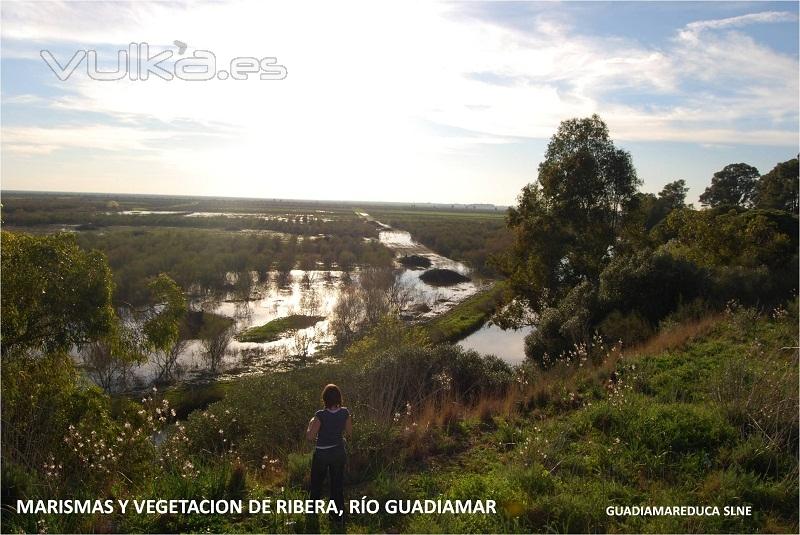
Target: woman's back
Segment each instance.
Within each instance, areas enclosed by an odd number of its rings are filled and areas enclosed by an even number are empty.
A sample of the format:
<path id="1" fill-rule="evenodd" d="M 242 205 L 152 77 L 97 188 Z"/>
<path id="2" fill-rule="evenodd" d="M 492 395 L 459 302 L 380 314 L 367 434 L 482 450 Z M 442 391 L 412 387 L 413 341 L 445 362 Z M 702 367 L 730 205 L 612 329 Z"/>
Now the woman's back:
<path id="1" fill-rule="evenodd" d="M 320 427 L 317 435 L 316 446 L 317 449 L 323 449 L 332 448 L 343 444 L 343 434 L 350 414 L 346 407 L 321 409 L 315 413 L 315 417 L 320 421 Z"/>

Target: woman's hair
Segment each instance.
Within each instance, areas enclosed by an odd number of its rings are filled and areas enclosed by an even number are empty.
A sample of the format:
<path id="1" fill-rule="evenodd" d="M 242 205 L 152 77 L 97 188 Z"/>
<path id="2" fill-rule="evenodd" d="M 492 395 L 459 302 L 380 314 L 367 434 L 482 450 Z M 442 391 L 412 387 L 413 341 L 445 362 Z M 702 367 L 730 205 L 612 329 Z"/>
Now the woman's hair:
<path id="1" fill-rule="evenodd" d="M 329 384 L 325 386 L 322 392 L 322 400 L 326 409 L 334 406 L 342 406 L 342 395 L 339 387 L 334 384 Z"/>

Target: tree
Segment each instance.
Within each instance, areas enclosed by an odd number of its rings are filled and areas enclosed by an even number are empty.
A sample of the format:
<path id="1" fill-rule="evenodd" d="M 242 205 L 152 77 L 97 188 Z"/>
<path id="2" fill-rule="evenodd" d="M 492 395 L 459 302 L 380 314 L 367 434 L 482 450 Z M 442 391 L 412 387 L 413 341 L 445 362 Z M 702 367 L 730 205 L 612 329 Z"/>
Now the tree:
<path id="1" fill-rule="evenodd" d="M 153 349 L 167 350 L 179 339 L 179 323 L 186 313 L 187 309 L 185 298 L 181 289 L 168 275 L 161 273 L 149 282 L 148 287 L 152 296 L 151 312 L 144 324 L 143 329 L 148 342 Z"/>
<path id="2" fill-rule="evenodd" d="M 4 231 L 2 235 L 2 301 L 0 305 L 0 325 L 2 332 L 2 353 L 4 357 L 33 349 L 45 353 L 68 350 L 108 335 L 115 325 L 116 315 L 112 306 L 113 278 L 107 262 L 102 252 L 81 250 L 72 235 L 62 234 L 47 236 L 34 236 Z"/>
<path id="3" fill-rule="evenodd" d="M 223 359 L 227 352 L 227 349 L 233 337 L 234 331 L 233 325 L 226 324 L 220 328 L 209 329 L 205 332 L 201 334 L 201 343 L 204 350 L 204 359 L 210 372 L 216 374 L 219 370 Z"/>
<path id="4" fill-rule="evenodd" d="M 759 174 L 758 170 L 754 167 L 744 163 L 739 163 L 728 165 L 713 175 L 711 184 L 699 198 L 702 205 L 711 207 L 730 206 L 739 206 L 747 208 L 752 206 Z"/>
<path id="5" fill-rule="evenodd" d="M 151 294 L 151 305 L 148 311 L 143 327 L 147 349 L 152 351 L 154 360 L 159 369 L 159 380 L 171 381 L 177 360 L 186 344 L 185 340 L 181 340 L 180 333 L 180 324 L 187 312 L 187 304 L 182 290 L 168 275 L 161 273 L 147 284 Z"/>
<path id="6" fill-rule="evenodd" d="M 283 347 L 283 351 L 286 358 L 292 360 L 295 365 L 304 366 L 309 362 L 311 355 L 312 348 L 321 340 L 321 335 L 317 329 L 313 328 L 309 333 L 308 330 L 297 330 L 292 338 L 287 345 Z"/>
<path id="7" fill-rule="evenodd" d="M 109 393 L 123 391 L 129 386 L 129 382 L 133 376 L 133 366 L 146 362 L 152 350 L 148 343 L 135 314 L 126 314 L 116 320 L 110 332 L 102 337 L 91 341 L 81 348 L 78 355 L 81 359 L 84 371 L 99 386 Z"/>
<path id="8" fill-rule="evenodd" d="M 363 320 L 364 312 L 362 301 L 358 291 L 354 284 L 348 284 L 342 286 L 336 303 L 334 307 L 330 324 L 330 328 L 336 339 L 338 344 L 343 346 L 351 342 L 355 339 Z"/>
<path id="9" fill-rule="evenodd" d="M 798 157 L 778 164 L 768 173 L 759 179 L 756 189 L 756 206 L 760 208 L 770 208 L 784 210 L 798 215 Z"/>
<path id="10" fill-rule="evenodd" d="M 609 259 L 619 233 L 620 223 L 626 207 L 634 196 L 640 183 L 628 153 L 615 147 L 605 124 L 596 114 L 589 118 L 567 120 L 562 123 L 548 145 L 544 161 L 540 164 L 537 182 L 525 186 L 518 200 L 518 205 L 509 210 L 508 223 L 515 233 L 515 243 L 510 253 L 500 260 L 500 269 L 508 275 L 516 295 L 524 299 L 533 310 L 538 310 L 562 297 L 574 286 L 586 280 L 595 281 Z"/>
<path id="11" fill-rule="evenodd" d="M 664 186 L 658 196 L 659 201 L 663 202 L 665 206 L 669 208 L 669 211 L 680 208 L 686 207 L 685 200 L 689 189 L 686 185 L 685 180 L 680 179 L 669 183 Z"/>

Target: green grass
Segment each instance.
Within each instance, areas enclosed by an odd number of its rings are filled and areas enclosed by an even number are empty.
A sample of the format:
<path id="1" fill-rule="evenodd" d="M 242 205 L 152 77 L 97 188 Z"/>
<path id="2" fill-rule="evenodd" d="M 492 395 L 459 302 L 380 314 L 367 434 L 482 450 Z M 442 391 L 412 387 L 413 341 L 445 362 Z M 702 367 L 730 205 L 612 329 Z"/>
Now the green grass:
<path id="1" fill-rule="evenodd" d="M 428 496 L 441 494 L 448 497 L 476 496 L 498 498 L 503 513 L 493 518 L 462 516 L 435 517 L 416 515 L 380 528 L 419 532 L 797 532 L 797 349 L 796 322 L 737 316 L 724 319 L 707 334 L 649 354 L 633 354 L 605 372 L 603 368 L 579 368 L 567 375 L 562 371 L 541 374 L 538 380 L 549 386 L 547 395 L 536 407 L 523 397 L 518 411 L 494 416 L 488 425 L 477 419 L 464 421 L 470 432 L 458 439 L 462 444 L 455 455 L 428 457 L 422 465 L 398 470 L 394 476 L 395 493 Z M 609 505 L 676 505 L 681 504 L 723 506 L 752 505 L 753 516 L 663 517 L 609 517 L 604 510 Z M 610 395 L 603 386 L 613 369 L 621 377 L 619 394 Z M 376 520 L 364 518 L 367 530 L 377 529 Z M 358 489 L 359 495 L 377 492 L 368 486 Z M 572 393 L 580 402 L 565 403 Z"/>
<path id="2" fill-rule="evenodd" d="M 480 328 L 505 300 L 506 285 L 501 282 L 496 282 L 486 289 L 481 291 L 459 303 L 447 312 L 433 319 L 425 325 L 431 340 L 435 342 L 452 342 L 460 339 Z"/>
<path id="3" fill-rule="evenodd" d="M 249 328 L 235 337 L 239 342 L 269 342 L 277 340 L 290 332 L 314 326 L 317 323 L 325 319 L 323 316 L 312 316 L 306 315 L 294 314 L 289 316 L 275 319 L 261 326 Z"/>

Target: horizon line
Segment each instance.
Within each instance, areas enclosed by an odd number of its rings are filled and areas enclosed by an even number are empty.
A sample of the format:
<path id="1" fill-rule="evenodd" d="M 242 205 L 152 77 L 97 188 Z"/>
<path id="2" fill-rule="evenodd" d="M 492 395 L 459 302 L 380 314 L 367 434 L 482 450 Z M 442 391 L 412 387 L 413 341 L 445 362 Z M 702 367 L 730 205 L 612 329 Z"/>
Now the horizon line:
<path id="1" fill-rule="evenodd" d="M 107 196 L 150 197 L 214 199 L 241 200 L 325 203 L 331 204 L 335 203 L 352 205 L 365 204 L 409 205 L 480 207 L 508 208 L 512 205 L 507 205 L 484 202 L 461 203 L 455 202 L 423 201 L 386 201 L 372 200 L 289 198 L 271 197 L 252 197 L 217 195 L 191 194 L 142 193 L 87 191 L 39 190 L 5 189 L 0 186 L 0 195 L 5 194 L 80 195 Z"/>

